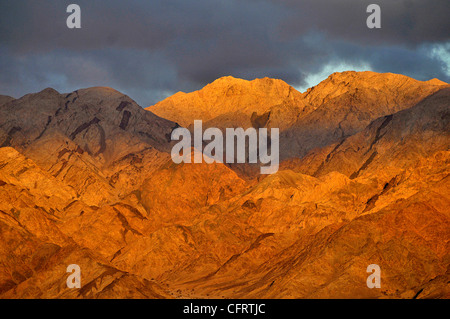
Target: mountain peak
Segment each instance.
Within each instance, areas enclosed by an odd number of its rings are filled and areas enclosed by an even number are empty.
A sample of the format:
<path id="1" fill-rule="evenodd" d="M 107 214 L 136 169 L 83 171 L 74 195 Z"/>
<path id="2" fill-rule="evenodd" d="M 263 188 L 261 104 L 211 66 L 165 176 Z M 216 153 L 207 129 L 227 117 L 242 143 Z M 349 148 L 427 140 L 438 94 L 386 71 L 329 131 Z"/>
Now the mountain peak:
<path id="1" fill-rule="evenodd" d="M 428 81 L 420 81 L 404 75 L 392 73 L 380 73 L 369 71 L 358 72 L 354 71 L 345 71 L 331 74 L 328 78 L 324 80 L 315 86 L 308 89 L 305 93 L 306 101 L 311 104 L 319 104 L 328 101 L 345 93 L 355 94 L 357 92 L 376 92 L 374 91 L 384 92 L 384 94 L 397 95 L 399 90 L 404 91 L 405 89 L 413 91 L 421 87 L 425 87 L 447 85 L 446 83 L 436 79 Z"/>
<path id="2" fill-rule="evenodd" d="M 248 81 L 243 79 L 234 77 L 230 75 L 226 76 L 223 76 L 219 78 L 218 78 L 209 84 L 219 83 L 230 82 L 248 82 Z"/>
<path id="3" fill-rule="evenodd" d="M 258 86 L 261 87 L 274 86 L 287 87 L 291 87 L 286 82 L 280 79 L 276 79 L 268 77 L 258 78 L 251 80 L 247 80 L 230 76 L 226 76 L 219 78 L 203 88 L 209 88 L 226 87 L 234 85 L 253 87 L 253 88 Z"/>
<path id="4" fill-rule="evenodd" d="M 173 120 L 183 126 L 187 127 L 192 124 L 194 120 L 199 119 L 204 121 L 208 121 L 219 116 L 226 116 L 226 114 L 237 113 L 248 116 L 246 123 L 240 123 L 243 125 L 250 125 L 250 116 L 255 112 L 261 115 L 267 112 L 271 107 L 285 103 L 296 104 L 300 103 L 302 94 L 280 79 L 264 78 L 255 79 L 251 81 L 230 76 L 226 76 L 218 79 L 199 90 L 189 93 L 178 93 L 146 109 L 161 117 Z"/>
<path id="5" fill-rule="evenodd" d="M 48 87 L 37 93 L 35 93 L 41 96 L 58 96 L 61 94 L 58 91 L 52 88 Z"/>
<path id="6" fill-rule="evenodd" d="M 337 72 L 333 73 L 323 82 L 328 81 L 335 82 L 346 82 L 351 81 L 357 84 L 374 81 L 374 80 L 379 81 L 391 81 L 395 80 L 399 81 L 404 80 L 413 79 L 404 75 L 391 73 L 379 73 L 371 71 L 344 71 L 342 72 Z"/>
<path id="7" fill-rule="evenodd" d="M 327 83 L 338 84 L 346 84 L 350 83 L 354 86 L 371 86 L 375 88 L 380 85 L 389 83 L 391 85 L 396 84 L 400 84 L 408 82 L 411 83 L 424 83 L 434 85 L 448 85 L 444 82 L 435 78 L 431 80 L 427 81 L 420 81 L 402 74 L 390 73 L 379 73 L 371 71 L 344 71 L 342 72 L 337 72 L 333 73 L 326 79 L 316 86 Z"/>
<path id="8" fill-rule="evenodd" d="M 249 81 L 228 77 L 220 79 L 199 91 L 174 95 L 157 106 L 156 110 L 181 119 L 203 119 L 205 127 L 229 128 L 250 125 L 255 128 L 280 128 L 279 148 L 271 142 L 270 153 L 279 149 L 280 171 L 260 177 L 246 155 L 244 163 L 174 163 L 171 136 L 177 125 L 143 110 L 127 96 L 109 88 L 88 88 L 61 95 L 50 89 L 15 100 L 0 107 L 0 262 L 0 298 L 108 299 L 117 298 L 397 298 L 448 298 L 450 220 L 449 216 L 448 177 L 450 158 L 448 134 L 450 87 L 437 80 L 422 82 L 394 74 L 344 72 L 334 74 L 307 94 L 301 94 L 280 80 L 266 78 Z M 367 265 L 377 263 L 392 280 L 383 280 L 383 289 L 365 289 Z M 83 270 L 83 289 L 62 289 L 67 265 L 75 262 Z M 202 150 L 190 148 L 191 155 Z"/>
<path id="9" fill-rule="evenodd" d="M 77 96 L 82 97 L 85 99 L 90 100 L 106 100 L 104 101 L 116 100 L 126 96 L 126 95 L 114 89 L 107 87 L 93 87 L 89 88 L 81 89 L 71 93 L 71 94 L 76 93 Z"/>
<path id="10" fill-rule="evenodd" d="M 110 87 L 89 87 L 91 88 L 87 88 L 78 90 L 78 92 L 96 92 L 102 94 L 118 94 L 123 95 L 122 93 Z"/>
<path id="11" fill-rule="evenodd" d="M 226 124 L 250 127 L 250 118 L 254 112 L 256 117 L 270 114 L 270 122 L 284 128 L 289 125 L 301 114 L 303 116 L 307 113 L 313 111 L 325 103 L 338 97 L 347 98 L 357 97 L 361 100 L 373 100 L 373 105 L 364 106 L 368 112 L 378 112 L 375 101 L 382 97 L 389 100 L 389 105 L 399 105 L 399 101 L 408 100 L 408 96 L 415 96 L 415 90 L 434 90 L 445 83 L 436 79 L 424 82 L 403 75 L 391 73 L 378 73 L 370 71 L 359 72 L 353 71 L 345 71 L 331 74 L 328 78 L 317 85 L 309 89 L 303 94 L 299 92 L 282 80 L 267 77 L 254 79 L 250 81 L 230 76 L 221 77 L 200 90 L 189 93 L 178 93 L 146 109 L 159 116 L 178 123 L 183 126 L 187 127 L 192 124 L 194 120 L 199 119 L 205 121 L 218 120 L 213 123 Z M 343 100 L 335 105 L 338 109 L 349 100 Z M 285 114 L 285 116 L 276 120 L 277 114 Z M 395 97 L 399 98 L 398 102 L 391 101 Z M 387 107 L 386 111 L 393 111 Z"/>
<path id="12" fill-rule="evenodd" d="M 428 83 L 432 85 L 447 85 L 449 84 L 436 78 L 434 78 L 428 81 L 425 82 Z"/>

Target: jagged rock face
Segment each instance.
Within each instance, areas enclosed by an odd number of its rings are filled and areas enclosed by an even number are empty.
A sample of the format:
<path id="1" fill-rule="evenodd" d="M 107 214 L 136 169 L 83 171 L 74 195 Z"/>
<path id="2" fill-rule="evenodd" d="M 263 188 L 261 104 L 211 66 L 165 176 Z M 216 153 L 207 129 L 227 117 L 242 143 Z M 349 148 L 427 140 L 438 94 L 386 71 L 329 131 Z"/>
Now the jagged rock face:
<path id="1" fill-rule="evenodd" d="M 313 148 L 325 146 L 352 135 L 363 129 L 372 121 L 380 117 L 411 107 L 427 96 L 448 85 L 438 80 L 423 82 L 412 79 L 402 75 L 367 72 L 344 72 L 332 74 L 321 83 L 302 94 L 281 80 L 260 79 L 249 81 L 225 77 L 218 80 L 198 91 L 191 93 L 179 93 L 146 109 L 158 115 L 176 122 L 188 128 L 195 120 L 204 120 L 204 127 L 217 127 L 222 129 L 228 127 L 269 127 L 279 128 L 281 132 L 280 141 L 280 158 L 285 159 L 303 157 Z"/>
<path id="2" fill-rule="evenodd" d="M 60 94 L 52 88 L 17 99 L 3 105 L 0 111 L 0 115 L 3 120 L 0 124 L 0 143 L 2 147 L 13 146 L 48 171 L 54 176 L 70 185 L 88 204 L 97 205 L 106 203 L 133 190 L 143 182 L 145 176 L 168 159 L 167 153 L 170 149 L 170 136 L 175 124 L 144 110 L 128 97 L 111 88 L 91 88 L 76 91 L 68 94 Z M 143 171 L 143 175 L 126 180 L 120 177 L 124 170 L 130 170 L 130 166 Z"/>
<path id="3" fill-rule="evenodd" d="M 312 152 L 296 164 L 294 169 L 304 173 L 319 176 L 334 171 L 342 173 L 353 179 L 357 177 L 370 166 L 375 166 L 374 170 L 384 173 L 389 171 L 391 167 L 404 168 L 413 167 L 418 164 L 422 157 L 427 157 L 431 155 L 437 150 L 447 151 L 450 131 L 449 122 L 449 110 L 450 88 L 445 88 L 426 98 L 411 108 L 389 115 L 381 117 L 369 124 L 366 129 L 337 143 L 332 144 L 327 147 Z"/>
<path id="4" fill-rule="evenodd" d="M 449 298 L 450 206 L 449 188 L 450 138 L 449 116 L 450 90 L 446 84 L 437 80 L 420 82 L 399 75 L 348 72 L 334 75 L 302 95 L 281 81 L 266 79 L 251 82 L 230 78 L 220 79 L 199 92 L 177 95 L 160 103 L 156 109 L 167 113 L 168 121 L 142 109 L 129 98 L 112 89 L 93 88 L 62 95 L 51 89 L 17 99 L 0 100 L 0 274 L 0 298 L 400 298 Z M 242 178 L 238 164 L 230 167 L 223 164 L 174 164 L 170 157 L 170 132 L 179 124 L 187 126 L 199 115 L 210 124 L 272 127 L 277 119 L 289 118 L 283 130 L 286 144 L 297 157 L 285 160 L 276 174 L 251 180 Z M 67 289 L 66 266 L 78 263 L 82 272 L 82 289 Z M 377 263 L 381 269 L 381 289 L 368 289 L 366 267 Z M 344 135 L 334 134 L 336 123 L 340 124 Z M 178 111 L 178 99 L 185 100 L 186 108 Z M 311 144 L 295 148 L 300 140 Z M 198 101 L 198 114 L 191 110 Z"/>
<path id="5" fill-rule="evenodd" d="M 375 121 L 364 130 L 341 143 L 319 150 L 295 165 L 296 169 L 309 175 L 287 171 L 282 171 L 265 179 L 243 198 L 242 202 L 252 201 L 251 207 L 254 211 L 251 222 L 258 230 L 274 233 L 285 233 L 286 229 L 279 229 L 280 225 L 298 230 L 298 238 L 284 250 L 262 264 L 256 274 L 249 272 L 236 281 L 231 292 L 223 283 L 221 287 L 233 296 L 252 298 L 289 298 L 306 297 L 311 298 L 356 297 L 368 298 L 379 297 L 412 298 L 417 295 L 421 297 L 450 297 L 448 260 L 450 231 L 449 190 L 449 121 L 450 89 L 443 89 L 411 108 Z M 364 268 L 373 262 L 386 271 L 382 289 L 377 291 L 367 289 L 364 280 L 367 276 Z M 212 291 L 233 274 L 224 273 L 222 277 L 198 285 L 206 291 Z"/>
<path id="6" fill-rule="evenodd" d="M 175 124 L 163 119 L 159 118 L 150 112 L 145 112 L 130 98 L 110 88 L 89 88 L 62 95 L 52 89 L 47 89 L 39 93 L 27 95 L 20 99 L 11 101 L 2 107 L 2 130 L 7 133 L 7 137 L 3 137 L 2 146 L 26 147 L 47 135 L 53 135 L 53 131 L 57 131 L 80 146 L 82 150 L 107 163 L 120 157 L 127 152 L 120 143 L 125 143 L 138 149 L 142 148 L 141 144 L 145 143 L 161 150 L 166 150 L 170 136 L 171 131 Z M 30 107 L 34 112 L 30 113 Z"/>
<path id="7" fill-rule="evenodd" d="M 390 74 L 379 74 L 372 72 L 345 72 L 338 74 L 334 74 L 320 84 L 306 92 L 304 97 L 307 102 L 307 109 L 315 109 L 298 118 L 295 124 L 281 134 L 280 149 L 286 150 L 283 154 L 283 158 L 303 157 L 308 152 L 314 148 L 325 146 L 361 131 L 374 120 L 380 117 L 389 115 L 413 106 L 429 95 L 448 85 L 444 82 L 434 81 L 420 82 L 402 75 Z M 291 138 L 296 136 L 301 138 Z"/>
<path id="8" fill-rule="evenodd" d="M 159 218 L 163 224 L 183 223 L 188 221 L 197 214 L 199 210 L 205 207 L 209 207 L 229 199 L 242 193 L 246 188 L 245 182 L 237 176 L 237 174 L 223 164 L 176 164 L 169 162 L 167 165 L 156 172 L 146 180 L 141 189 L 142 203 L 146 210 L 155 212 L 153 215 L 156 224 Z M 208 176 L 208 182 L 205 183 L 204 176 Z M 168 216 L 165 212 L 170 212 Z"/>
<path id="9" fill-rule="evenodd" d="M 9 96 L 1 95 L 0 96 L 0 105 L 2 105 L 12 101 L 13 99 L 14 101 L 14 98 Z"/>
<path id="10" fill-rule="evenodd" d="M 303 109 L 302 94 L 281 80 L 265 78 L 248 81 L 229 76 L 221 78 L 206 86 L 202 90 L 190 93 L 180 92 L 146 109 L 164 118 L 170 119 L 184 127 L 188 127 L 193 124 L 194 120 L 202 120 L 206 126 L 223 128 L 230 127 L 250 127 L 259 125 L 263 127 L 268 123 L 269 113 L 273 107 L 299 110 Z"/>

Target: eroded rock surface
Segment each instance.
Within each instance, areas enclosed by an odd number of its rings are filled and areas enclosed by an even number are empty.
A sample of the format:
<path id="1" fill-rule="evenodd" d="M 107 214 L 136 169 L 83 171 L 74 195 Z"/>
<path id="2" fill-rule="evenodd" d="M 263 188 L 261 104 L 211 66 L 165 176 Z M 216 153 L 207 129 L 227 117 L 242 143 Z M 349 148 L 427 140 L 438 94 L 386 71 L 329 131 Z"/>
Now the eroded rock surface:
<path id="1" fill-rule="evenodd" d="M 450 131 L 450 90 L 447 84 L 436 80 L 420 82 L 400 75 L 346 72 L 332 75 L 322 83 L 304 93 L 298 92 L 280 80 L 262 79 L 251 82 L 232 78 L 219 79 L 198 92 L 176 95 L 145 111 L 127 96 L 108 88 L 90 88 L 63 95 L 50 88 L 18 99 L 0 98 L 0 298 L 450 298 L 450 195 L 449 191 Z M 179 124 L 188 127 L 194 119 L 201 119 L 211 126 L 281 127 L 283 135 L 281 150 L 284 155 L 279 172 L 265 177 L 246 178 L 238 168 L 221 164 L 174 164 L 170 157 L 170 133 Z M 78 263 L 82 272 L 82 289 L 67 289 L 66 266 Z M 366 267 L 377 263 L 382 269 L 381 289 L 368 289 Z"/>

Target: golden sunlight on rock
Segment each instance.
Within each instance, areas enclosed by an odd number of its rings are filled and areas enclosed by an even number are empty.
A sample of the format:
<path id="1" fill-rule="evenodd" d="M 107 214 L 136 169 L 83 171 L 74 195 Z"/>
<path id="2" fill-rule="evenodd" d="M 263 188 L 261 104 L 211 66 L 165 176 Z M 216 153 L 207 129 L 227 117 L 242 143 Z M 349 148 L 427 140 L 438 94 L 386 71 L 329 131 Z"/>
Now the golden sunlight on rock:
<path id="1" fill-rule="evenodd" d="M 0 95 L 0 298 L 450 298 L 450 121 L 450 85 L 436 79 L 425 82 L 417 81 L 402 75 L 367 72 L 344 72 L 335 74 L 302 94 L 281 80 L 265 78 L 249 81 L 228 77 L 220 78 L 197 92 L 176 94 L 144 110 L 129 97 L 111 88 L 89 88 L 65 94 L 49 89 L 17 99 Z M 280 128 L 280 168 L 274 175 L 263 175 L 251 164 L 174 163 L 171 158 L 171 133 L 180 126 L 190 128 L 194 120 L 203 120 L 205 127 L 230 128 L 237 127 Z M 79 264 L 82 274 L 82 288 L 68 290 L 66 267 L 71 264 Z M 381 289 L 369 289 L 366 284 L 367 266 L 376 263 L 382 270 Z"/>

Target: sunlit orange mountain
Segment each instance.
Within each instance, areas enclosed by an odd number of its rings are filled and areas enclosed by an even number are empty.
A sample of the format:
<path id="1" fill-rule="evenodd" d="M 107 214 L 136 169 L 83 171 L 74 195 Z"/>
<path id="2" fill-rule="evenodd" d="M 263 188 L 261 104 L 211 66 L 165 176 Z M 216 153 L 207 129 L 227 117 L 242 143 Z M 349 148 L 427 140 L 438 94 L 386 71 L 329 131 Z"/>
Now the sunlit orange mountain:
<path id="1" fill-rule="evenodd" d="M 265 78 L 249 81 L 228 77 L 218 79 L 197 92 L 176 94 L 144 110 L 130 98 L 110 88 L 90 88 L 62 94 L 50 88 L 18 99 L 0 95 L 0 298 L 450 298 L 450 182 L 450 85 L 436 79 L 422 82 L 400 75 L 369 72 L 344 72 L 335 74 L 302 94 L 281 80 Z M 196 119 L 203 120 L 205 127 L 280 127 L 281 169 L 275 174 L 261 177 L 249 165 L 201 164 L 174 164 L 170 157 L 172 131 L 179 126 L 190 127 Z M 71 264 L 79 264 L 82 275 L 81 289 L 68 289 L 66 267 Z M 366 283 L 370 263 L 381 267 L 381 288 L 368 289 Z"/>

